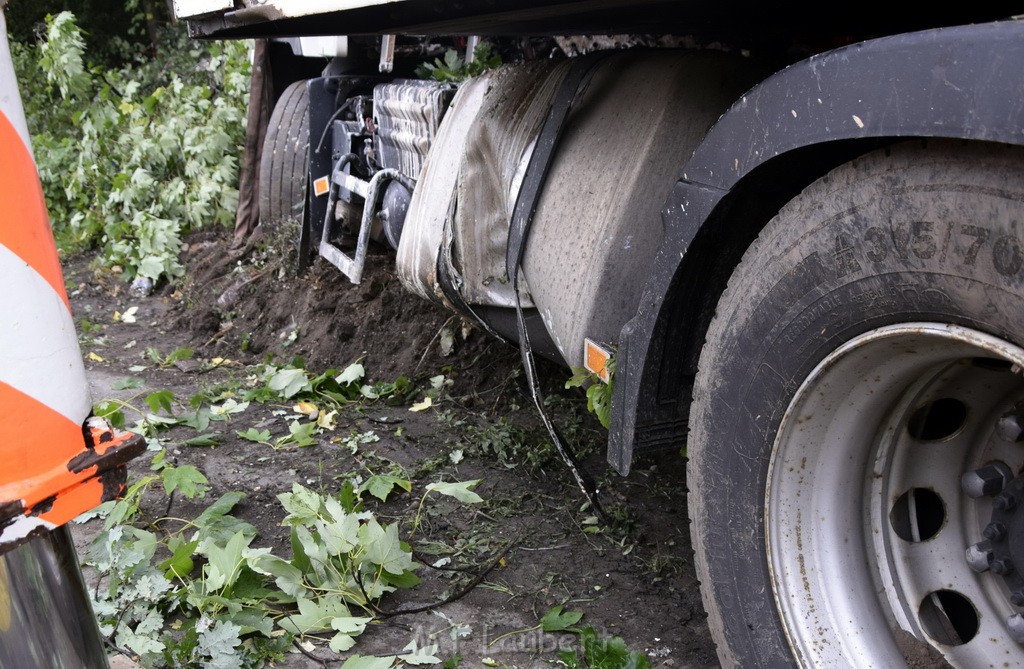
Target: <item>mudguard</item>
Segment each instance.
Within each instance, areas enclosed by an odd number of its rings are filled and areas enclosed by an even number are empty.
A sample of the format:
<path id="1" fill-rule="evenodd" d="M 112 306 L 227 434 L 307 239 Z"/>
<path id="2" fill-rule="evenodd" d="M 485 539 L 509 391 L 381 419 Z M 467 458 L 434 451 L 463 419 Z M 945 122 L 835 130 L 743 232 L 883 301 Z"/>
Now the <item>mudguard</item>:
<path id="1" fill-rule="evenodd" d="M 662 210 L 665 238 L 657 253 L 637 313 L 621 330 L 608 460 L 619 473 L 627 473 L 636 451 L 685 443 L 687 382 L 667 360 L 686 338 L 704 336 L 671 324 L 688 321 L 690 315 L 673 300 L 694 261 L 691 245 L 705 225 L 729 225 L 729 219 L 714 215 L 725 197 L 742 186 L 744 179 L 771 168 L 772 162 L 807 147 L 874 138 L 941 137 L 1024 145 L 1024 22 L 1011 20 L 903 34 L 854 44 L 801 61 L 773 75 L 750 90 L 711 129 L 685 165 Z"/>

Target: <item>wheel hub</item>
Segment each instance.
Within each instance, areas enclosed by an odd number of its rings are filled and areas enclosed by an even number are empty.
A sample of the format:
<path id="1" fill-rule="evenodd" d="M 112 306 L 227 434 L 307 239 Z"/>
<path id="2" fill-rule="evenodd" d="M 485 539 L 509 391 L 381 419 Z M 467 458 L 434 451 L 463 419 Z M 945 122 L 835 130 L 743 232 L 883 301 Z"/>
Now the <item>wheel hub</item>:
<path id="1" fill-rule="evenodd" d="M 908 662 L 906 638 L 913 637 L 925 652 L 940 654 L 953 666 L 1024 666 L 1024 477 L 1015 476 L 1024 466 L 1020 407 L 1024 407 L 1024 349 L 977 331 L 953 326 L 924 323 L 880 328 L 850 341 L 821 362 L 798 389 L 780 425 L 769 466 L 765 506 L 769 567 L 779 612 L 793 653 L 804 666 L 845 666 L 855 659 L 862 666 L 896 666 Z"/>
<path id="2" fill-rule="evenodd" d="M 991 497 L 992 511 L 990 520 L 981 533 L 984 539 L 970 546 L 966 553 L 967 564 L 976 572 L 999 576 L 1009 594 L 1009 601 L 1019 609 L 1024 609 L 1024 542 L 1024 476 L 1011 477 L 1011 470 L 1003 462 L 993 462 L 979 469 L 968 472 L 962 477 L 962 487 L 967 495 L 974 497 Z M 1019 610 L 1006 618 L 1006 627 L 1011 638 L 1019 644 L 1024 644 L 1024 617 Z M 1020 429 L 1012 437 L 1014 442 L 1020 442 Z M 1006 439 L 1009 435 L 1001 428 L 999 433 Z M 1000 421 L 1000 428 L 1007 421 Z"/>

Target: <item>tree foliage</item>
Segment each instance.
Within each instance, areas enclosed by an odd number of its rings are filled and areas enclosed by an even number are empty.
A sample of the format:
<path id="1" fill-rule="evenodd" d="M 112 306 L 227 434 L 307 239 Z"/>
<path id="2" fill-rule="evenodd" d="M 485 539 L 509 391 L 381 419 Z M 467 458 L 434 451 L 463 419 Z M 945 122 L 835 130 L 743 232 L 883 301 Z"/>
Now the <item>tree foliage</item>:
<path id="1" fill-rule="evenodd" d="M 30 127 L 36 159 L 59 248 L 69 252 L 99 246 L 106 263 L 123 267 L 126 277 L 178 277 L 183 271 L 177 259 L 183 235 L 192 229 L 211 224 L 232 224 L 237 203 L 238 156 L 244 135 L 249 76 L 248 44 L 243 42 L 191 42 L 179 26 L 169 27 L 155 56 L 150 46 L 125 51 L 126 63 L 115 68 L 90 63 L 87 41 L 73 13 L 63 12 L 46 17 L 44 34 L 36 43 L 12 42 L 12 51 Z"/>
<path id="2" fill-rule="evenodd" d="M 153 52 L 160 41 L 160 31 L 170 23 L 171 18 L 165 0 L 20 0 L 9 3 L 4 9 L 10 40 L 25 44 L 34 44 L 45 37 L 47 16 L 67 11 L 75 16 L 84 33 L 86 47 L 94 63 L 110 67 L 123 65 L 140 51 Z"/>

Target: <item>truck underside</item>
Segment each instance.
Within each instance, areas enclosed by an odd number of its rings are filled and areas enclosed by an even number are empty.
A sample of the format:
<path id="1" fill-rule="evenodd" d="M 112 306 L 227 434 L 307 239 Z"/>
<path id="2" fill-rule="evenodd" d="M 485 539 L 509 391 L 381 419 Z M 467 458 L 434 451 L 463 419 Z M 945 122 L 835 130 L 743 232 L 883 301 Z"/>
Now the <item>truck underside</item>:
<path id="1" fill-rule="evenodd" d="M 723 665 L 889 666 L 924 658 L 957 666 L 1024 665 L 1024 581 L 1014 564 L 1024 560 L 1024 379 L 1024 152 L 1024 29 L 1008 7 L 875 13 L 845 5 L 826 18 L 804 7 L 760 8 L 737 18 L 734 6 L 666 1 L 526 2 L 266 2 L 178 0 L 194 36 L 208 38 L 344 36 L 312 78 L 283 58 L 273 75 L 279 104 L 268 137 L 277 200 L 268 217 L 295 212 L 306 262 L 316 254 L 358 282 L 369 243 L 391 244 L 404 285 L 523 348 L 527 368 L 534 351 L 573 367 L 587 363 L 593 350 L 615 352 L 609 462 L 623 474 L 644 451 L 670 447 L 687 453 L 692 531 L 703 595 Z M 419 78 L 415 67 L 454 48 L 471 59 L 479 37 L 505 62 L 459 83 Z"/>

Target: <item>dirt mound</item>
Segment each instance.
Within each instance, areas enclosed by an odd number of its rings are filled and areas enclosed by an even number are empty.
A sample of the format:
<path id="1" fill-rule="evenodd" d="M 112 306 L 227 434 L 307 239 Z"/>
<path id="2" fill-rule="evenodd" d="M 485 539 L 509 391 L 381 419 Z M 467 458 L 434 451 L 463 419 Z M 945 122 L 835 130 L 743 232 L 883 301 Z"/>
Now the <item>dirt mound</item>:
<path id="1" fill-rule="evenodd" d="M 278 360 L 301 356 L 311 369 L 340 369 L 357 360 L 362 360 L 370 381 L 389 381 L 401 375 L 436 374 L 442 367 L 453 367 L 461 387 L 468 392 L 478 390 L 498 373 L 505 374 L 518 363 L 518 351 L 492 339 L 466 321 L 408 292 L 394 273 L 392 251 L 371 245 L 362 281 L 354 285 L 338 269 L 318 257 L 302 274 L 296 271 L 297 260 L 290 242 L 258 244 L 246 253 L 231 251 L 231 237 L 223 232 L 205 232 L 190 239 L 183 256 L 189 272 L 179 287 L 184 297 L 174 313 L 174 328 L 191 333 L 191 345 L 212 356 L 218 348 L 235 356 L 241 351 L 257 357 L 273 354 Z"/>

